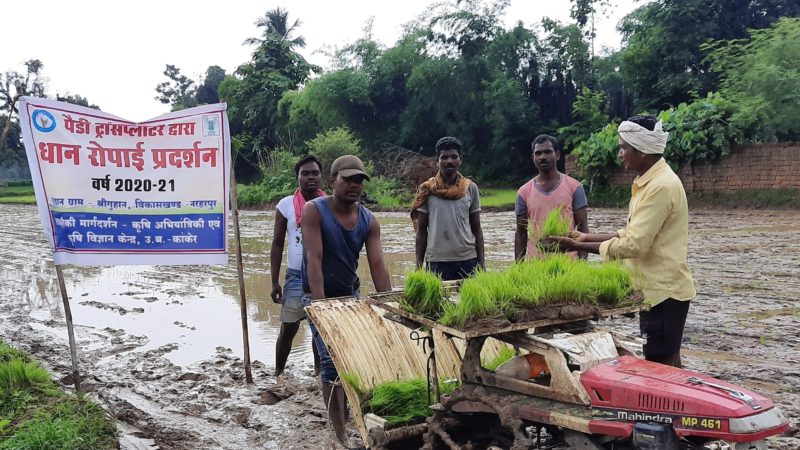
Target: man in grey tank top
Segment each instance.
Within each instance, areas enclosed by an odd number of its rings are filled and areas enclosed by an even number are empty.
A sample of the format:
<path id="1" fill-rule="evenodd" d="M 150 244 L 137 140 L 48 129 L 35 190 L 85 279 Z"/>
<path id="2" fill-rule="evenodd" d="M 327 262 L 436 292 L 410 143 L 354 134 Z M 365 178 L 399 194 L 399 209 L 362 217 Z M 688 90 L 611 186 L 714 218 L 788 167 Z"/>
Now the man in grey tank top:
<path id="1" fill-rule="evenodd" d="M 301 223 L 305 252 L 302 271 L 304 296 L 309 303 L 331 297 L 350 296 L 359 297 L 360 281 L 356 272 L 361 249 L 366 246 L 367 258 L 373 283 L 377 292 L 391 291 L 390 277 L 385 265 L 380 238 L 380 226 L 376 218 L 359 203 L 365 182 L 369 178 L 360 159 L 352 155 L 344 155 L 332 163 L 329 185 L 333 195 L 315 199 L 307 203 L 303 209 Z M 347 407 L 345 394 L 338 381 L 338 374 L 327 349 L 316 327 L 311 323 L 312 336 L 319 352 L 323 398 L 327 406 L 329 419 L 340 442 L 346 444 Z"/>

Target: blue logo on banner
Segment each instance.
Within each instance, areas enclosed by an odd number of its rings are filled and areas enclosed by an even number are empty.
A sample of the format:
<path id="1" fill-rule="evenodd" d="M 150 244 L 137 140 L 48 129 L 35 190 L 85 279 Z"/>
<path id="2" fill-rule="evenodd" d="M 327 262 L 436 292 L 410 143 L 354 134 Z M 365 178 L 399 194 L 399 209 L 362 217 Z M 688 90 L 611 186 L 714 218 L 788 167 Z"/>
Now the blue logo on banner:
<path id="1" fill-rule="evenodd" d="M 49 132 L 56 128 L 56 121 L 51 113 L 45 110 L 38 109 L 33 112 L 32 119 L 34 127 L 38 130 L 42 132 Z"/>

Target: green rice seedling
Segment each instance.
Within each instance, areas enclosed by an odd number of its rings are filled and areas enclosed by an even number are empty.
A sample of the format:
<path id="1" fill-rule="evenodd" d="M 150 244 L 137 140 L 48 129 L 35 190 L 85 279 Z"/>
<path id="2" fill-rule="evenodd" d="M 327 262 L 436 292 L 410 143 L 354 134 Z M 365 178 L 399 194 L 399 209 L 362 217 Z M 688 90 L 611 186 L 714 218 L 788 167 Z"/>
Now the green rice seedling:
<path id="1" fill-rule="evenodd" d="M 494 358 L 487 362 L 483 362 L 482 365 L 486 370 L 494 371 L 498 366 L 516 356 L 515 350 L 509 346 L 504 346 L 500 351 Z"/>
<path id="2" fill-rule="evenodd" d="M 474 276 L 475 282 L 483 287 L 490 295 L 490 299 L 494 302 L 499 313 L 507 313 L 516 309 L 514 303 L 519 295 L 519 289 L 506 273 L 494 272 L 479 272 Z"/>
<path id="3" fill-rule="evenodd" d="M 553 236 L 567 236 L 569 232 L 569 222 L 564 213 L 563 208 L 560 206 L 550 211 L 542 225 L 539 233 L 542 238 Z"/>
<path id="4" fill-rule="evenodd" d="M 591 280 L 571 277 L 566 274 L 561 274 L 553 277 L 547 280 L 542 297 L 546 303 L 567 303 L 571 302 L 584 304 L 593 302 L 593 291 L 591 285 Z"/>
<path id="5" fill-rule="evenodd" d="M 0 341 L 0 363 L 7 362 L 13 359 L 20 360 L 24 362 L 30 362 L 30 357 L 23 352 L 7 345 L 4 342 Z"/>
<path id="6" fill-rule="evenodd" d="M 355 375 L 347 372 L 343 372 L 339 374 L 341 379 L 346 383 L 353 388 L 353 389 L 358 395 L 362 400 L 367 397 L 368 393 L 367 391 L 363 389 L 362 385 L 359 378 Z"/>
<path id="7" fill-rule="evenodd" d="M 629 273 L 622 267 L 621 263 L 615 261 L 592 266 L 593 283 L 594 287 L 596 301 L 600 304 L 613 306 L 618 304 L 625 300 L 630 294 L 632 290 L 632 279 Z"/>
<path id="8" fill-rule="evenodd" d="M 456 389 L 461 386 L 460 380 L 456 378 L 451 378 L 453 379 L 448 379 L 440 382 L 440 390 L 439 388 L 440 395 L 449 395 Z M 431 403 L 433 403 L 433 399 L 431 399 Z"/>
<path id="9" fill-rule="evenodd" d="M 443 307 L 443 311 L 442 316 L 437 320 L 442 324 L 448 326 L 456 325 L 455 324 L 457 320 L 457 303 L 444 302 Z"/>
<path id="10" fill-rule="evenodd" d="M 442 317 L 448 322 L 441 321 L 446 325 L 454 325 L 462 327 L 468 322 L 480 318 L 496 316 L 500 311 L 499 305 L 494 299 L 493 293 L 488 289 L 485 283 L 492 278 L 501 274 L 484 272 L 479 272 L 474 276 L 465 280 L 461 287 L 459 300 L 455 307 L 455 310 Z"/>
<path id="11" fill-rule="evenodd" d="M 540 264 L 542 267 L 537 270 L 543 271 L 543 275 L 552 276 L 563 274 L 573 267 L 577 261 L 568 255 L 562 254 L 555 254 L 551 255 L 548 255 L 548 257 L 537 261 L 533 261 L 536 265 Z"/>
<path id="12" fill-rule="evenodd" d="M 420 269 L 409 273 L 406 277 L 404 284 L 404 298 L 400 303 L 401 307 L 410 312 L 417 314 L 434 317 L 439 317 L 442 313 L 442 305 L 444 294 L 441 277 L 438 275 L 428 271 Z"/>
<path id="13" fill-rule="evenodd" d="M 372 397 L 369 401 L 369 406 L 372 412 L 384 418 L 392 425 L 404 424 L 425 418 L 429 415 L 428 388 L 427 382 L 421 379 L 392 381 L 376 385 L 372 393 Z"/>
<path id="14" fill-rule="evenodd" d="M 418 421 L 430 415 L 431 411 L 429 405 L 433 403 L 433 390 L 428 398 L 428 383 L 423 379 L 413 379 L 411 380 L 403 380 L 391 381 L 379 384 L 373 389 L 371 397 L 367 403 L 369 408 L 373 413 L 382 417 L 387 420 L 388 424 L 393 426 Z M 458 380 L 445 380 L 439 384 L 440 395 L 450 395 L 459 385 Z"/>
<path id="15" fill-rule="evenodd" d="M 0 363 L 0 398 L 9 397 L 17 391 L 29 391 L 33 393 L 40 393 L 48 395 L 57 395 L 59 391 L 55 387 L 51 381 L 48 373 L 34 362 L 25 362 L 19 359 L 13 359 L 7 362 Z"/>

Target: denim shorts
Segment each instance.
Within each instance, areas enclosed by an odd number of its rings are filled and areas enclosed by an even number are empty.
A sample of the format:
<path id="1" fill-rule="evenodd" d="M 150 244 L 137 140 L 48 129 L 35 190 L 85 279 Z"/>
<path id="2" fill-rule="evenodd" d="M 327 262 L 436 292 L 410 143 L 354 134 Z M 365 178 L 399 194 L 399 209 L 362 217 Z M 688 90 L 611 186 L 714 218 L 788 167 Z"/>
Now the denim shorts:
<path id="1" fill-rule="evenodd" d="M 294 269 L 287 269 L 283 291 L 283 301 L 281 306 L 280 321 L 286 323 L 295 323 L 306 318 L 306 314 L 304 308 L 311 303 L 306 301 L 303 295 L 302 284 L 302 280 L 301 271 Z"/>

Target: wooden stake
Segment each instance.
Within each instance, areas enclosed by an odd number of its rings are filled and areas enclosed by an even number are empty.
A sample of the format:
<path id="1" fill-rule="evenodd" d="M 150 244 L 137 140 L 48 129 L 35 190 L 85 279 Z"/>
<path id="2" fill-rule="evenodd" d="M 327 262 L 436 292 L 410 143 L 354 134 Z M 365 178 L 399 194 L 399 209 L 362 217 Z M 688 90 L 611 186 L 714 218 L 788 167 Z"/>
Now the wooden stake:
<path id="1" fill-rule="evenodd" d="M 247 306 L 246 299 L 245 284 L 243 272 L 242 249 L 240 235 L 239 217 L 236 190 L 236 184 L 233 163 L 231 165 L 231 185 L 230 192 L 234 231 L 236 247 L 237 269 L 240 300 L 240 306 L 242 326 L 244 353 L 244 362 L 246 381 L 249 385 L 253 383 L 250 357 Z"/>
<path id="2" fill-rule="evenodd" d="M 60 265 L 55 265 L 57 277 L 64 306 L 64 311 L 68 332 L 68 336 L 72 368 L 72 376 L 76 390 L 76 391 L 81 392 L 81 386 L 80 377 L 78 369 L 77 351 L 74 334 L 71 310 L 65 284 L 63 273 Z"/>

